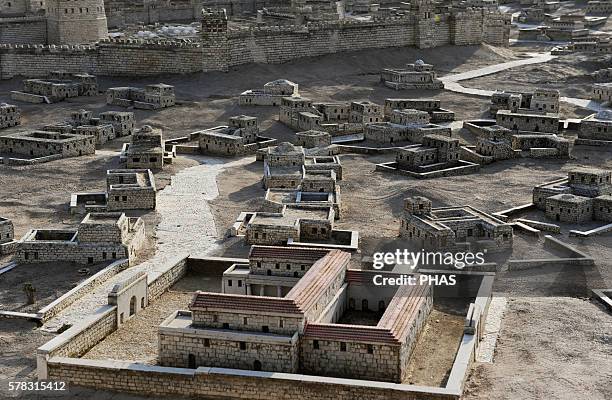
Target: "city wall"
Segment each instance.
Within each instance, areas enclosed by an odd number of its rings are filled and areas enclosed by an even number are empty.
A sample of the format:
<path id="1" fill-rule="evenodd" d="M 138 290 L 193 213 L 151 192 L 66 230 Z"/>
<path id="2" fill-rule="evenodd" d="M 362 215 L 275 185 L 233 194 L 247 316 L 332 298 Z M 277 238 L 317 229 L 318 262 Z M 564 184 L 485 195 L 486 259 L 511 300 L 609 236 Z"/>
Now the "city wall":
<path id="1" fill-rule="evenodd" d="M 297 58 L 374 48 L 399 47 L 405 46 L 434 47 L 450 44 L 475 45 L 484 42 L 499 45 L 507 44 L 503 28 L 495 24 L 504 19 L 496 19 L 495 15 L 476 13 L 477 23 L 470 25 L 463 19 L 459 20 L 445 17 L 417 22 L 411 17 L 392 17 L 363 22 L 355 21 L 340 21 L 325 23 L 313 23 L 302 26 L 273 26 L 238 29 L 206 35 L 201 42 L 188 43 L 175 41 L 147 41 L 127 39 L 106 39 L 94 45 L 72 46 L 53 46 L 26 44 L 17 44 L 13 41 L 0 45 L 0 78 L 7 79 L 20 75 L 28 77 L 45 77 L 53 70 L 61 69 L 70 72 L 88 72 L 96 75 L 111 76 L 147 76 L 163 74 L 185 74 L 206 71 L 225 71 L 234 66 L 250 63 L 283 63 Z M 23 41 L 39 43 L 43 40 L 31 38 Z M 489 28 L 494 24 L 496 29 Z"/>

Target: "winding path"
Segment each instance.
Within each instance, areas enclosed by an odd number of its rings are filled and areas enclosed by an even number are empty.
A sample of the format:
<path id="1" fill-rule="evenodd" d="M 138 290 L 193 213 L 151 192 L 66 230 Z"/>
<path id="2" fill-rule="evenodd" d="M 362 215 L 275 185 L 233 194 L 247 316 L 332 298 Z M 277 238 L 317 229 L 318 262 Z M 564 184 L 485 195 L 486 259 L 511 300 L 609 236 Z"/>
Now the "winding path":
<path id="1" fill-rule="evenodd" d="M 486 97 L 490 97 L 495 91 L 482 89 L 464 87 L 459 82 L 493 74 L 516 67 L 547 62 L 558 57 L 548 53 L 530 53 L 531 57 L 493 65 L 461 73 L 448 75 L 439 78 L 444 82 L 445 89 L 454 92 L 471 95 Z M 594 101 L 587 99 L 568 97 L 560 97 L 560 101 L 591 110 L 596 112 L 609 109 Z"/>
<path id="2" fill-rule="evenodd" d="M 75 302 L 45 324 L 45 328 L 52 330 L 65 324 L 74 324 L 107 303 L 107 295 L 114 285 L 141 271 L 146 272 L 150 281 L 174 265 L 174 261 L 189 255 L 205 255 L 216 247 L 217 233 L 213 216 L 208 203 L 218 196 L 217 175 L 225 168 L 250 163 L 248 158 L 230 162 L 208 157 L 197 157 L 200 165 L 184 169 L 172 177 L 171 183 L 158 193 L 156 210 L 162 218 L 155 232 L 157 246 L 155 254 L 147 261 L 131 267 L 108 280 Z"/>

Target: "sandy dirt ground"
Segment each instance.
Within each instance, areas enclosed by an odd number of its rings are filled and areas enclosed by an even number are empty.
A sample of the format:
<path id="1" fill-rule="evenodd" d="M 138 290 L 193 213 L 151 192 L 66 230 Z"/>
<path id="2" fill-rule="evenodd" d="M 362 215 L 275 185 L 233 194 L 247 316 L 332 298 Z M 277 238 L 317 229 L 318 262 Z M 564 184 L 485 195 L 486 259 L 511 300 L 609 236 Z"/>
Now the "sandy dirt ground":
<path id="1" fill-rule="evenodd" d="M 489 105 L 485 99 L 440 91 L 395 92 L 379 84 L 378 73 L 382 67 L 400 66 L 419 58 L 436 65 L 441 75 L 460 72 L 524 56 L 531 48 L 505 49 L 468 46 L 426 50 L 392 49 L 344 54 L 296 61 L 281 65 L 242 66 L 229 72 L 140 79 L 100 79 L 101 86 L 141 85 L 162 81 L 176 86 L 180 105 L 160 112 L 136 111 L 138 125 L 147 124 L 162 128 L 167 138 L 182 136 L 195 130 L 225 124 L 229 116 L 243 113 L 260 117 L 262 134 L 283 140 L 293 139 L 293 132 L 276 121 L 278 110 L 271 107 L 249 108 L 237 106 L 237 95 L 246 89 L 257 88 L 274 79 L 286 78 L 299 83 L 302 95 L 318 100 L 346 100 L 369 99 L 379 103 L 390 97 L 430 97 L 442 99 L 442 107 L 455 111 L 458 120 L 485 116 Z M 494 364 L 477 366 L 472 375 L 465 398 L 561 399 L 610 397 L 610 374 L 601 366 L 610 356 L 609 315 L 596 305 L 576 298 L 526 297 L 512 300 L 506 314 Z M 582 164 L 612 169 L 610 153 L 603 150 L 576 148 L 574 160 L 508 160 L 484 167 L 480 174 L 422 181 L 373 171 L 376 163 L 391 160 L 392 156 L 366 157 L 358 155 L 343 155 L 344 179 L 341 183 L 345 216 L 337 224 L 338 228 L 360 230 L 363 255 L 370 254 L 386 242 L 392 243 L 397 236 L 403 198 L 415 195 L 431 197 L 435 206 L 469 204 L 487 211 L 497 211 L 530 201 L 532 186 L 564 175 L 569 168 Z M 31 167 L 6 168 L 0 169 L 0 215 L 13 219 L 18 237 L 33 227 L 75 227 L 79 220 L 68 213 L 69 193 L 103 189 L 105 169 L 116 167 L 121 141 L 113 141 L 93 156 L 58 161 Z M 243 254 L 247 247 L 225 238 L 227 230 L 241 211 L 257 211 L 264 192 L 261 186 L 262 164 L 247 160 L 225 170 L 216 177 L 219 196 L 209 202 L 218 239 L 225 249 L 218 252 Z M 0 320 L 0 353 L 9 355 L 0 362 L 0 379 L 35 379 L 35 349 L 51 337 L 28 322 Z M 86 108 L 97 112 L 114 108 L 103 105 L 103 96 L 49 105 L 24 105 L 24 128 L 31 128 L 66 119 L 70 110 Z M 612 287 L 612 233 L 578 245 L 598 259 L 597 266 L 579 282 L 582 288 L 595 286 Z M 554 67 L 539 66 L 527 73 L 505 72 L 512 88 L 532 84 L 525 75 L 533 75 L 544 85 Z M 458 331 L 458 320 L 437 310 L 440 322 L 427 327 L 452 341 Z M 451 353 L 439 355 L 440 369 L 433 373 L 414 367 L 411 381 L 443 380 Z M 167 182 L 170 176 L 199 164 L 196 160 L 178 157 L 172 165 L 157 176 L 159 182 Z M 139 397 L 76 389 L 69 398 L 134 399 Z M 20 87 L 17 80 L 0 83 L 0 101 L 8 101 L 8 92 Z M 540 254 L 528 240 L 517 240 L 517 254 Z M 159 315 L 184 302 L 181 293 L 175 299 L 151 307 L 163 307 Z M 589 69 L 578 62 L 575 71 L 563 72 L 559 79 L 570 80 Z M 498 75 L 464 82 L 485 89 Z M 148 229 L 159 223 L 161 217 L 149 212 Z M 107 357 L 107 352 L 98 347 L 90 353 Z M 572 95 L 579 96 L 581 80 L 577 80 L 574 91 Z M 580 115 L 581 111 L 567 108 L 568 116 Z M 460 132 L 460 137 L 469 142 L 470 136 Z M 424 350 L 433 346 L 433 342 L 424 344 Z M 2 386 L 0 396 L 8 396 Z M 151 318 L 149 328 L 154 327 L 155 320 Z"/>

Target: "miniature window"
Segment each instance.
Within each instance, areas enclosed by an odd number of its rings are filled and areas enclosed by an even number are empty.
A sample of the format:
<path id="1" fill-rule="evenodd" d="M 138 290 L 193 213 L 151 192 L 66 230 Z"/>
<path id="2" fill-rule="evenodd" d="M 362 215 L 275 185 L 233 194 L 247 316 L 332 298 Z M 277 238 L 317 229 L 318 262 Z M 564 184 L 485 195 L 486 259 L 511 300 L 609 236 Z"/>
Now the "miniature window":
<path id="1" fill-rule="evenodd" d="M 313 340 L 313 349 L 318 350 L 319 348 L 319 341 L 317 340 Z"/>
<path id="2" fill-rule="evenodd" d="M 246 350 L 246 342 L 240 342 L 240 350 Z"/>
<path id="3" fill-rule="evenodd" d="M 263 326 L 262 327 L 262 332 L 264 333 L 268 333 L 269 331 L 269 327 L 265 325 Z"/>
<path id="4" fill-rule="evenodd" d="M 229 323 L 223 323 L 222 326 L 223 329 L 229 329 Z"/>
<path id="5" fill-rule="evenodd" d="M 248 319 L 249 318 L 245 317 L 243 319 L 243 325 L 247 325 L 248 323 Z"/>
<path id="6" fill-rule="evenodd" d="M 340 351 L 345 351 L 343 352 L 347 351 L 347 346 L 345 342 L 341 342 L 340 345 Z"/>
<path id="7" fill-rule="evenodd" d="M 232 280 L 228 280 L 228 286 L 231 287 L 232 285 Z"/>
<path id="8" fill-rule="evenodd" d="M 373 345 L 369 345 L 371 344 L 367 345 L 367 350 L 368 354 L 373 354 L 374 352 L 374 350 Z"/>
<path id="9" fill-rule="evenodd" d="M 204 338 L 204 347 L 210 347 L 210 339 L 206 338 L 205 340 Z"/>

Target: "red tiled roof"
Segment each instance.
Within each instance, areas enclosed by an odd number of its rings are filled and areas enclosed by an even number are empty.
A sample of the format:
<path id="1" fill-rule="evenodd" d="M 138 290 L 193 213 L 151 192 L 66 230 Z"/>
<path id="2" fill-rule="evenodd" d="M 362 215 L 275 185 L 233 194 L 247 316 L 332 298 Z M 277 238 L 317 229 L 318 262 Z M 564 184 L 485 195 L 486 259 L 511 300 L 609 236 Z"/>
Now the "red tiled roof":
<path id="1" fill-rule="evenodd" d="M 373 281 L 374 276 L 379 275 L 384 275 L 384 277 L 399 277 L 404 274 L 385 271 L 371 270 L 367 270 L 347 269 L 346 280 L 349 283 L 355 283 L 374 284 Z"/>
<path id="2" fill-rule="evenodd" d="M 333 324 L 309 324 L 305 327 L 304 336 L 305 339 L 324 340 L 350 341 L 395 344 L 401 344 L 392 334 L 388 329 L 376 327 L 355 325 Z"/>
<path id="3" fill-rule="evenodd" d="M 350 254 L 339 250 L 332 250 L 324 257 L 316 262 L 297 283 L 290 291 L 285 298 L 294 300 L 296 304 L 301 310 L 305 312 L 313 305 L 314 305 L 322 293 L 325 292 L 336 277 L 345 270 L 350 260 Z"/>
<path id="4" fill-rule="evenodd" d="M 269 246 L 260 246 L 256 245 L 251 248 L 249 258 L 273 258 L 290 259 L 310 261 L 314 262 L 328 254 L 329 250 L 324 249 L 291 247 Z"/>
<path id="5" fill-rule="evenodd" d="M 431 287 L 427 285 L 406 285 L 399 288 L 380 320 L 377 327 L 388 329 L 395 338 L 400 342 L 404 342 L 411 328 L 413 320 L 417 318 L 420 310 L 423 304 L 431 294 Z"/>
<path id="6" fill-rule="evenodd" d="M 253 296 L 229 294 L 202 292 L 196 292 L 189 307 L 190 310 L 197 310 L 220 309 L 238 312 L 242 310 L 246 311 L 263 312 L 271 312 L 289 314 L 301 314 L 301 312 L 293 300 L 282 298 L 259 296 Z"/>

